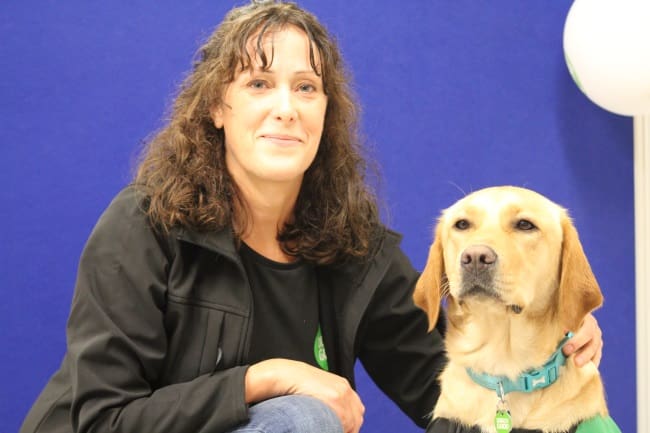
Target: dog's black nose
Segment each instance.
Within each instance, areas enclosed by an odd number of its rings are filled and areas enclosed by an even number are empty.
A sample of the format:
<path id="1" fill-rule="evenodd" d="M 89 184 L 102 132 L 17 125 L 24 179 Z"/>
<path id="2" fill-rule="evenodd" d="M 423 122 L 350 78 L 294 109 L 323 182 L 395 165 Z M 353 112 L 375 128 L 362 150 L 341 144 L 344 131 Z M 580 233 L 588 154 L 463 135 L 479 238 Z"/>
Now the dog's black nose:
<path id="1" fill-rule="evenodd" d="M 482 270 L 490 268 L 497 260 L 497 255 L 494 250 L 487 246 L 483 245 L 475 245 L 469 247 L 464 250 L 461 256 L 461 266 L 466 269 Z"/>

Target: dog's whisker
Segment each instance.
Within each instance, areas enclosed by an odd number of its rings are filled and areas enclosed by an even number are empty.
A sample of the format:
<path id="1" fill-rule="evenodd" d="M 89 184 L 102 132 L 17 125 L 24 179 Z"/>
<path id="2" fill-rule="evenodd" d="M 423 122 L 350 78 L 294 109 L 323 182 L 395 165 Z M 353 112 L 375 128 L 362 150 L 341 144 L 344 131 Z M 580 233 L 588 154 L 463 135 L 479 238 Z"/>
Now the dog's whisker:
<path id="1" fill-rule="evenodd" d="M 456 183 L 452 181 L 448 181 L 449 184 L 455 187 L 456 187 L 457 190 L 462 193 L 463 196 L 467 196 L 468 194 Z"/>
<path id="2" fill-rule="evenodd" d="M 441 284 L 441 291 L 440 295 L 442 298 L 447 297 L 450 293 L 450 286 L 449 281 L 445 278 L 444 278 Z"/>

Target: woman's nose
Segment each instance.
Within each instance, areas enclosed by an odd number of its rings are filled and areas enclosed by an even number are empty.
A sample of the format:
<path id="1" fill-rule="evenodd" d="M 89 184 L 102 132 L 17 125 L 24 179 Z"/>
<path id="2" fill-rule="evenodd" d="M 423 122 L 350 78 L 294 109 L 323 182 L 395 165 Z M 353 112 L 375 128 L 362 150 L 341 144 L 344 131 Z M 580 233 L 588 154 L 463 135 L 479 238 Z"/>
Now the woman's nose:
<path id="1" fill-rule="evenodd" d="M 278 120 L 289 122 L 294 121 L 297 115 L 296 107 L 293 95 L 290 89 L 279 88 L 277 91 L 275 100 L 274 105 L 274 117 Z"/>

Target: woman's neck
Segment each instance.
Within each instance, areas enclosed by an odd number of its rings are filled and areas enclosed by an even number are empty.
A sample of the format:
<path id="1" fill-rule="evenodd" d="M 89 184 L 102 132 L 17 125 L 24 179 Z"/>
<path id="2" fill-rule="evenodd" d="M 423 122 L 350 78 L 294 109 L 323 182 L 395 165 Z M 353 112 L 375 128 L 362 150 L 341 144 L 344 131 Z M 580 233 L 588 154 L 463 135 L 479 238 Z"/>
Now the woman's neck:
<path id="1" fill-rule="evenodd" d="M 248 246 L 263 256 L 278 262 L 293 262 L 296 257 L 289 256 L 283 252 L 277 239 L 278 232 L 292 217 L 299 189 L 294 187 L 288 188 L 287 185 L 264 183 L 261 188 L 250 185 L 239 185 L 239 189 L 246 206 L 247 221 L 239 221 L 238 225 L 244 228 L 241 238 Z M 241 212 L 236 211 L 234 215 L 242 215 Z"/>

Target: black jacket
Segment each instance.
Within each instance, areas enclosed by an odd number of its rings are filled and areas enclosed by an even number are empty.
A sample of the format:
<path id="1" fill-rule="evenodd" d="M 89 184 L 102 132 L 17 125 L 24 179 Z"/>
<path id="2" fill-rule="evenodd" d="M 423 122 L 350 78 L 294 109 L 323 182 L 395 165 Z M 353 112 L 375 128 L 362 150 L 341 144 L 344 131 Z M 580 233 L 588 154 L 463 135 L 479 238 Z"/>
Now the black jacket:
<path id="1" fill-rule="evenodd" d="M 117 196 L 99 220 L 82 253 L 67 329 L 67 352 L 62 363 L 29 412 L 20 433 L 47 432 L 219 433 L 247 419 L 247 406 L 244 399 L 244 383 L 252 326 L 252 306 L 250 288 L 230 230 L 211 233 L 177 230 L 165 236 L 152 229 L 142 209 L 142 196 L 131 186 Z M 418 275 L 399 247 L 400 236 L 386 230 L 369 260 L 336 267 L 318 267 L 319 292 L 326 294 L 322 300 L 333 320 L 322 325 L 327 353 L 333 355 L 331 370 L 354 383 L 354 362 L 358 358 L 377 385 L 419 425 L 424 426 L 440 392 L 436 379 L 445 362 L 440 332 L 427 333 L 426 316 L 411 302 L 412 290 Z"/>

